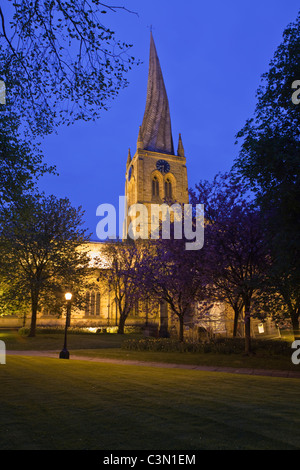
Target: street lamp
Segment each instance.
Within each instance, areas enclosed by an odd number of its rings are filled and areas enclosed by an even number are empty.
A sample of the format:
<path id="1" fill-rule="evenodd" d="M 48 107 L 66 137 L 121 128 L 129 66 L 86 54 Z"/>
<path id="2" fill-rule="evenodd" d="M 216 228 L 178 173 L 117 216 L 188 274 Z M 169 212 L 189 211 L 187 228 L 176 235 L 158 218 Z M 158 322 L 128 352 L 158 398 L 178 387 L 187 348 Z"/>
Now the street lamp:
<path id="1" fill-rule="evenodd" d="M 62 359 L 69 359 L 70 355 L 69 356 L 69 352 L 67 349 L 67 330 L 70 323 L 71 306 L 72 294 L 73 293 L 68 292 L 65 294 L 65 298 L 67 302 L 67 308 L 66 319 L 65 330 L 64 345 L 63 349 L 60 353 L 59 358 Z"/>

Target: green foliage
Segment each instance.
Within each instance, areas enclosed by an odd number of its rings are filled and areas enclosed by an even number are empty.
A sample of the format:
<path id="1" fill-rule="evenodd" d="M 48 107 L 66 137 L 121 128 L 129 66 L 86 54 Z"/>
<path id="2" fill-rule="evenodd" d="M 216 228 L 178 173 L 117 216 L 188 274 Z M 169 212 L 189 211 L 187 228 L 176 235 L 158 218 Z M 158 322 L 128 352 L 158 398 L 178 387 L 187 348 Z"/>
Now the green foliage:
<path id="1" fill-rule="evenodd" d="M 278 128 L 292 136 L 299 137 L 300 125 L 300 112 L 299 107 L 294 104 L 292 100 L 292 95 L 293 91 L 292 86 L 293 82 L 300 79 L 300 11 L 295 21 L 287 26 L 283 33 L 282 43 L 278 47 L 270 63 L 269 70 L 262 77 L 262 84 L 259 88 L 257 93 L 258 103 L 256 109 L 256 123 L 268 124 L 269 128 Z M 286 129 L 282 127 L 283 123 L 287 125 Z"/>
<path id="2" fill-rule="evenodd" d="M 28 336 L 30 331 L 30 329 L 25 327 L 20 328 L 18 330 L 18 334 L 21 336 Z"/>
<path id="3" fill-rule="evenodd" d="M 275 299 L 278 292 L 285 307 L 281 309 L 284 313 L 288 310 L 295 332 L 295 336 L 299 334 L 300 302 L 300 251 L 300 136 L 300 105 L 296 105 L 292 100 L 293 91 L 292 86 L 293 82 L 300 79 L 300 12 L 295 21 L 284 30 L 282 42 L 277 49 L 270 63 L 269 71 L 262 76 L 262 83 L 257 93 L 258 100 L 253 118 L 248 120 L 245 126 L 237 135 L 241 142 L 241 149 L 234 166 L 240 178 L 244 179 L 255 193 L 257 205 L 261 208 L 264 228 L 264 235 L 270 250 L 270 267 L 267 278 L 268 290 L 268 295 Z M 273 302 L 272 312 L 277 315 L 278 311 L 277 304 Z"/>
<path id="4" fill-rule="evenodd" d="M 238 172 L 250 185 L 251 189 L 255 191 L 259 203 L 268 214 L 268 222 L 274 221 L 274 228 L 277 223 L 277 233 L 290 230 L 292 234 L 286 233 L 291 241 L 290 235 L 296 236 L 294 246 L 299 246 L 299 231 L 300 191 L 299 171 L 300 163 L 300 105 L 295 105 L 292 101 L 292 84 L 295 80 L 300 79 L 300 12 L 296 21 L 288 26 L 283 34 L 283 41 L 277 49 L 271 62 L 269 71 L 262 76 L 262 84 L 259 88 L 257 94 L 258 99 L 253 118 L 248 120 L 243 129 L 236 135 L 241 142 L 241 150 L 234 167 Z M 275 243 L 281 243 L 280 236 Z"/>
<path id="5" fill-rule="evenodd" d="M 48 197 L 36 195 L 21 198 L 1 212 L 0 250 L 2 261 L 0 268 L 1 281 L 5 288 L 1 293 L 0 303 L 22 303 L 30 298 L 31 306 L 31 322 L 32 334 L 34 334 L 37 313 L 42 306 L 52 305 L 60 313 L 65 302 L 64 295 L 67 289 L 72 291 L 75 304 L 80 305 L 82 291 L 87 274 L 89 259 L 87 250 L 83 248 L 89 237 L 85 229 L 81 229 L 83 213 L 81 208 L 73 208 L 67 199 L 58 199 L 53 196 Z"/>

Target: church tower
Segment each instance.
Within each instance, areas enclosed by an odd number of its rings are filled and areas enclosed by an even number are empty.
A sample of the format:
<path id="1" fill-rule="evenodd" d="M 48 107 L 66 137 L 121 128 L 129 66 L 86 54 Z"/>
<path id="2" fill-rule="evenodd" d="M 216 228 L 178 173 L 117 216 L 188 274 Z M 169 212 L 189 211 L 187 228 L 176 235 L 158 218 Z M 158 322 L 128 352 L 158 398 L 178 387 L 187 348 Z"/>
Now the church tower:
<path id="1" fill-rule="evenodd" d="M 181 135 L 179 134 L 177 154 L 175 154 L 172 134 L 169 104 L 161 68 L 153 37 L 151 31 L 150 42 L 150 53 L 146 105 L 142 124 L 139 129 L 135 154 L 132 156 L 129 148 L 126 168 L 125 195 L 127 199 L 128 208 L 134 204 L 142 204 L 146 206 L 150 217 L 151 209 L 151 204 L 185 204 L 189 202 L 186 160 Z M 126 234 L 130 219 L 127 219 Z"/>

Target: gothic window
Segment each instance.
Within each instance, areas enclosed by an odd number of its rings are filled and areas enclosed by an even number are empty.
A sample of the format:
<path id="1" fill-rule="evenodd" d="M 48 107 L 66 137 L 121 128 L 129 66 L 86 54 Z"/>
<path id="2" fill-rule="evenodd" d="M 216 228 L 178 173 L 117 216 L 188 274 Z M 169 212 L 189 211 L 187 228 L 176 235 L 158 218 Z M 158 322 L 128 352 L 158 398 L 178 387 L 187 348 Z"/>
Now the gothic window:
<path id="1" fill-rule="evenodd" d="M 165 182 L 165 198 L 168 199 L 172 199 L 172 184 L 170 180 L 168 178 Z"/>
<path id="2" fill-rule="evenodd" d="M 155 198 L 159 197 L 159 181 L 157 177 L 155 176 L 152 181 L 152 197 Z"/>
<path id="3" fill-rule="evenodd" d="M 96 296 L 96 305 L 95 312 L 96 316 L 100 316 L 100 293 L 97 293 Z"/>
<path id="4" fill-rule="evenodd" d="M 94 316 L 95 314 L 95 292 L 92 292 L 91 295 L 91 302 L 90 311 L 90 315 Z"/>
<path id="5" fill-rule="evenodd" d="M 88 316 L 90 315 L 90 293 L 88 290 L 86 293 L 85 310 L 85 315 Z"/>
<path id="6" fill-rule="evenodd" d="M 86 293 L 85 311 L 85 315 L 88 316 L 100 316 L 100 292 L 88 291 Z"/>

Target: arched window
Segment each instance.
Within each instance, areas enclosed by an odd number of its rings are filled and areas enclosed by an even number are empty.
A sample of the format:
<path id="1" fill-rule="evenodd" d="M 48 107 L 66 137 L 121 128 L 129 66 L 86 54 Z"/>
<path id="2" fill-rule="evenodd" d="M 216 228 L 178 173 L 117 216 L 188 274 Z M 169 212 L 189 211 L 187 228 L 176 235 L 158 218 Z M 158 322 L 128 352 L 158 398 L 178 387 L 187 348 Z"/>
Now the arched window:
<path id="1" fill-rule="evenodd" d="M 95 294 L 93 291 L 91 294 L 91 300 L 90 315 L 95 315 Z"/>
<path id="2" fill-rule="evenodd" d="M 172 199 L 172 184 L 170 180 L 168 178 L 165 182 L 165 198 L 168 199 Z"/>
<path id="3" fill-rule="evenodd" d="M 159 197 L 159 181 L 157 177 L 155 175 L 152 181 L 152 197 L 155 198 Z"/>
<path id="4" fill-rule="evenodd" d="M 96 310 L 95 312 L 96 316 L 100 316 L 100 294 L 99 291 L 96 295 Z"/>
<path id="5" fill-rule="evenodd" d="M 85 315 L 88 316 L 90 315 L 90 293 L 88 290 L 86 293 L 85 313 Z"/>
<path id="6" fill-rule="evenodd" d="M 85 312 L 85 316 L 100 316 L 100 299 L 101 301 L 100 292 L 88 291 L 86 293 Z"/>

